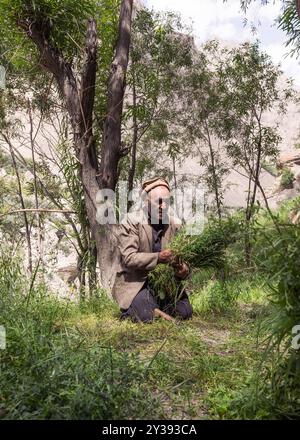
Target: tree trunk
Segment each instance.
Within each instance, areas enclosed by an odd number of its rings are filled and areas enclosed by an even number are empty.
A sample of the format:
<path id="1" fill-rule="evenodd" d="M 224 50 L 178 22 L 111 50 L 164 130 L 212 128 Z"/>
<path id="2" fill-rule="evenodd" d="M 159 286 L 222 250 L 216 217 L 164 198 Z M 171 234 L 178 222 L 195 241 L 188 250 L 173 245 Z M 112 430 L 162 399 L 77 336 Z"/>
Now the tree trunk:
<path id="1" fill-rule="evenodd" d="M 247 200 L 245 216 L 245 220 L 244 241 L 245 264 L 249 267 L 251 258 L 250 253 L 251 255 L 250 242 L 249 231 L 251 215 L 251 203 L 250 198 L 251 200 L 251 194 L 252 172 L 250 169 L 250 174 L 248 182 L 248 189 Z"/>
<path id="2" fill-rule="evenodd" d="M 300 0 L 295 0 L 295 1 L 297 12 L 299 18 L 300 20 Z"/>
<path id="3" fill-rule="evenodd" d="M 134 67 L 132 64 L 132 73 L 133 79 L 132 83 L 133 103 L 133 135 L 131 151 L 131 159 L 130 168 L 128 174 L 128 192 L 130 193 L 133 189 L 133 185 L 136 167 L 136 155 L 137 151 L 138 133 L 138 126 L 136 113 L 137 101 L 136 93 L 135 76 Z M 130 208 L 133 202 L 129 201 L 128 202 L 128 209 Z"/>
<path id="4" fill-rule="evenodd" d="M 41 219 L 39 210 L 38 189 L 36 170 L 35 147 L 35 141 L 33 135 L 33 127 L 32 106 L 29 98 L 27 102 L 28 106 L 28 112 L 30 127 L 30 142 L 31 150 L 32 166 L 34 181 L 34 195 L 35 205 L 37 224 L 37 242 L 38 256 L 43 264 L 43 255 L 42 240 L 41 235 L 42 237 L 41 229 L 42 231 L 41 223 Z"/>
<path id="5" fill-rule="evenodd" d="M 251 233 L 250 231 L 251 221 L 253 214 L 254 207 L 256 199 L 257 189 L 259 182 L 259 177 L 261 169 L 261 161 L 262 147 L 261 142 L 262 138 L 261 127 L 259 118 L 257 118 L 260 130 L 259 134 L 257 158 L 256 161 L 255 170 L 254 174 L 252 167 L 250 170 L 250 182 L 254 176 L 254 185 L 250 202 L 249 204 L 249 197 L 250 193 L 248 193 L 248 198 L 246 214 L 246 218 L 245 241 L 245 258 L 247 266 L 250 266 L 251 262 L 251 254 L 252 250 L 251 241 Z"/>
<path id="6" fill-rule="evenodd" d="M 126 74 L 128 63 L 131 32 L 131 25 L 133 0 L 123 0 L 121 5 L 119 25 L 119 31 L 117 45 L 114 59 L 112 63 L 108 87 L 108 101 L 107 116 L 104 124 L 102 144 L 101 162 L 100 169 L 100 187 L 115 190 L 118 177 L 118 165 L 120 158 L 128 151 L 122 150 L 121 141 L 121 123 L 126 82 Z M 99 266 L 100 266 L 101 283 L 103 288 L 111 289 L 115 278 L 117 260 L 116 241 L 114 234 L 115 229 L 115 225 L 106 225 L 100 229 L 98 224 L 96 239 Z"/>
<path id="7" fill-rule="evenodd" d="M 121 147 L 121 122 L 123 106 L 123 102 L 131 32 L 131 24 L 133 0 L 122 0 L 120 12 L 119 27 L 119 32 L 114 59 L 112 63 L 108 86 L 108 101 L 107 116 L 104 124 L 100 167 L 99 168 L 95 142 L 93 134 L 93 115 L 97 61 L 97 38 L 96 24 L 94 18 L 88 21 L 85 50 L 85 57 L 80 81 L 78 81 L 72 67 L 64 58 L 62 53 L 49 41 L 49 36 L 43 33 L 44 26 L 36 21 L 29 24 L 28 20 L 19 19 L 18 24 L 27 34 L 36 45 L 40 53 L 40 64 L 54 75 L 60 90 L 65 100 L 74 133 L 74 147 L 76 155 L 80 163 L 80 175 L 84 191 L 85 206 L 91 232 L 91 240 L 96 242 L 98 261 L 100 266 L 102 286 L 106 288 L 111 288 L 115 269 L 115 243 L 113 239 L 113 226 L 107 225 L 101 227 L 96 220 L 96 195 L 100 188 L 106 188 L 115 190 L 118 176 L 118 163 L 124 152 Z"/>
<path id="8" fill-rule="evenodd" d="M 208 142 L 210 155 L 210 159 L 212 168 L 213 180 L 213 184 L 215 195 L 216 204 L 217 208 L 217 213 L 220 220 L 221 218 L 221 203 L 218 185 L 215 163 L 215 158 L 212 143 L 211 144 L 211 139 L 208 127 L 207 122 L 205 122 L 206 129 Z"/>
<path id="9" fill-rule="evenodd" d="M 13 147 L 8 137 L 4 134 L 3 133 L 3 137 L 7 143 L 9 147 L 10 152 L 15 173 L 17 178 L 18 187 L 18 191 L 23 214 L 24 215 L 24 219 L 26 235 L 27 246 L 28 258 L 28 269 L 31 274 L 33 270 L 32 265 L 32 251 L 30 235 L 30 231 L 25 204 L 23 196 L 21 181 L 16 161 Z"/>
<path id="10" fill-rule="evenodd" d="M 121 5 L 119 27 L 119 32 L 115 56 L 112 64 L 108 87 L 108 103 L 107 116 L 104 125 L 102 145 L 101 164 L 100 168 L 101 188 L 115 189 L 117 181 L 118 172 L 118 164 L 119 160 L 122 156 L 121 139 L 121 122 L 123 107 L 123 103 L 126 81 L 126 73 L 128 64 L 131 29 L 131 21 L 133 0 L 123 0 Z"/>

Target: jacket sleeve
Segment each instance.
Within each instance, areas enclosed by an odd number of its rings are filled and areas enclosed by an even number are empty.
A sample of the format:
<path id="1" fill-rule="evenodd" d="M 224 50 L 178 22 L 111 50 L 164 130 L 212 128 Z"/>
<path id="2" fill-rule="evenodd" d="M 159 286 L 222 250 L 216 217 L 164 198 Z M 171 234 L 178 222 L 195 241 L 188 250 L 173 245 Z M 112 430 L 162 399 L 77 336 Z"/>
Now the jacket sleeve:
<path id="1" fill-rule="evenodd" d="M 137 226 L 127 223 L 120 225 L 119 234 L 119 248 L 121 255 L 122 260 L 125 266 L 131 269 L 150 271 L 154 269 L 158 262 L 158 253 L 144 252 L 139 252 L 139 237 L 138 230 Z"/>

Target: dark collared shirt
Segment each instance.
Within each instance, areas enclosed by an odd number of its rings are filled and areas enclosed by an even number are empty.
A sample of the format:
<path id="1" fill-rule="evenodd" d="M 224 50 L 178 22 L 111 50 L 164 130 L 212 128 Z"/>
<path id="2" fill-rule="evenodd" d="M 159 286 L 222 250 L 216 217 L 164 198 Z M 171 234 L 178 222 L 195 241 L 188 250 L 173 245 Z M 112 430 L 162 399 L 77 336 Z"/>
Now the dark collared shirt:
<path id="1" fill-rule="evenodd" d="M 152 251 L 155 252 L 160 252 L 161 250 L 161 240 L 164 233 L 168 225 L 166 224 L 152 224 Z"/>

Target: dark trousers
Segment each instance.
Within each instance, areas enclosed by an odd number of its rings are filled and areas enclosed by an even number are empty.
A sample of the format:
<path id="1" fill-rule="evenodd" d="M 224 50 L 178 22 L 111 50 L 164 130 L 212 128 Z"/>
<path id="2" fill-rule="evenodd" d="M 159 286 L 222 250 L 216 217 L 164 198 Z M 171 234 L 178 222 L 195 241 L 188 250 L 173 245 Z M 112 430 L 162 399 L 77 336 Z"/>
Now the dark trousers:
<path id="1" fill-rule="evenodd" d="M 146 286 L 141 289 L 136 296 L 127 310 L 121 309 L 121 319 L 131 318 L 133 322 L 149 322 L 153 321 L 154 316 L 153 312 L 156 307 L 168 314 L 184 320 L 192 317 L 192 307 L 186 292 L 183 291 L 176 300 L 167 298 L 163 299 L 155 298 L 151 292 L 150 288 Z"/>

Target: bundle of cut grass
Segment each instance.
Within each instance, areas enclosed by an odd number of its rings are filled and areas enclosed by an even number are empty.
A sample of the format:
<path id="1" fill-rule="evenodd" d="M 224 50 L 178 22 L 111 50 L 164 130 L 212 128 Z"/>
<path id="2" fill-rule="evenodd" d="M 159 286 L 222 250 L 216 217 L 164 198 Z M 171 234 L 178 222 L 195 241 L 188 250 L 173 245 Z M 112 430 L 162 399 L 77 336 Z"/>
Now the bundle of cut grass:
<path id="1" fill-rule="evenodd" d="M 162 299 L 166 297 L 175 297 L 179 287 L 180 283 L 174 275 L 174 270 L 172 266 L 168 265 L 164 265 L 160 264 L 155 269 L 155 270 L 150 273 L 149 278 L 150 285 L 153 291 L 154 295 Z"/>
<path id="2" fill-rule="evenodd" d="M 202 233 L 198 235 L 188 235 L 183 227 L 172 240 L 169 247 L 173 252 L 176 262 L 181 263 L 186 263 L 191 269 L 196 268 L 209 268 L 220 269 L 224 267 L 225 261 L 225 251 L 227 246 L 236 240 L 241 229 L 241 219 L 239 215 L 235 215 L 221 220 L 212 219 L 207 222 Z M 149 275 L 150 284 L 155 294 L 161 298 L 167 297 L 176 297 L 181 282 L 175 278 L 173 267 L 168 265 L 159 265 Z"/>

